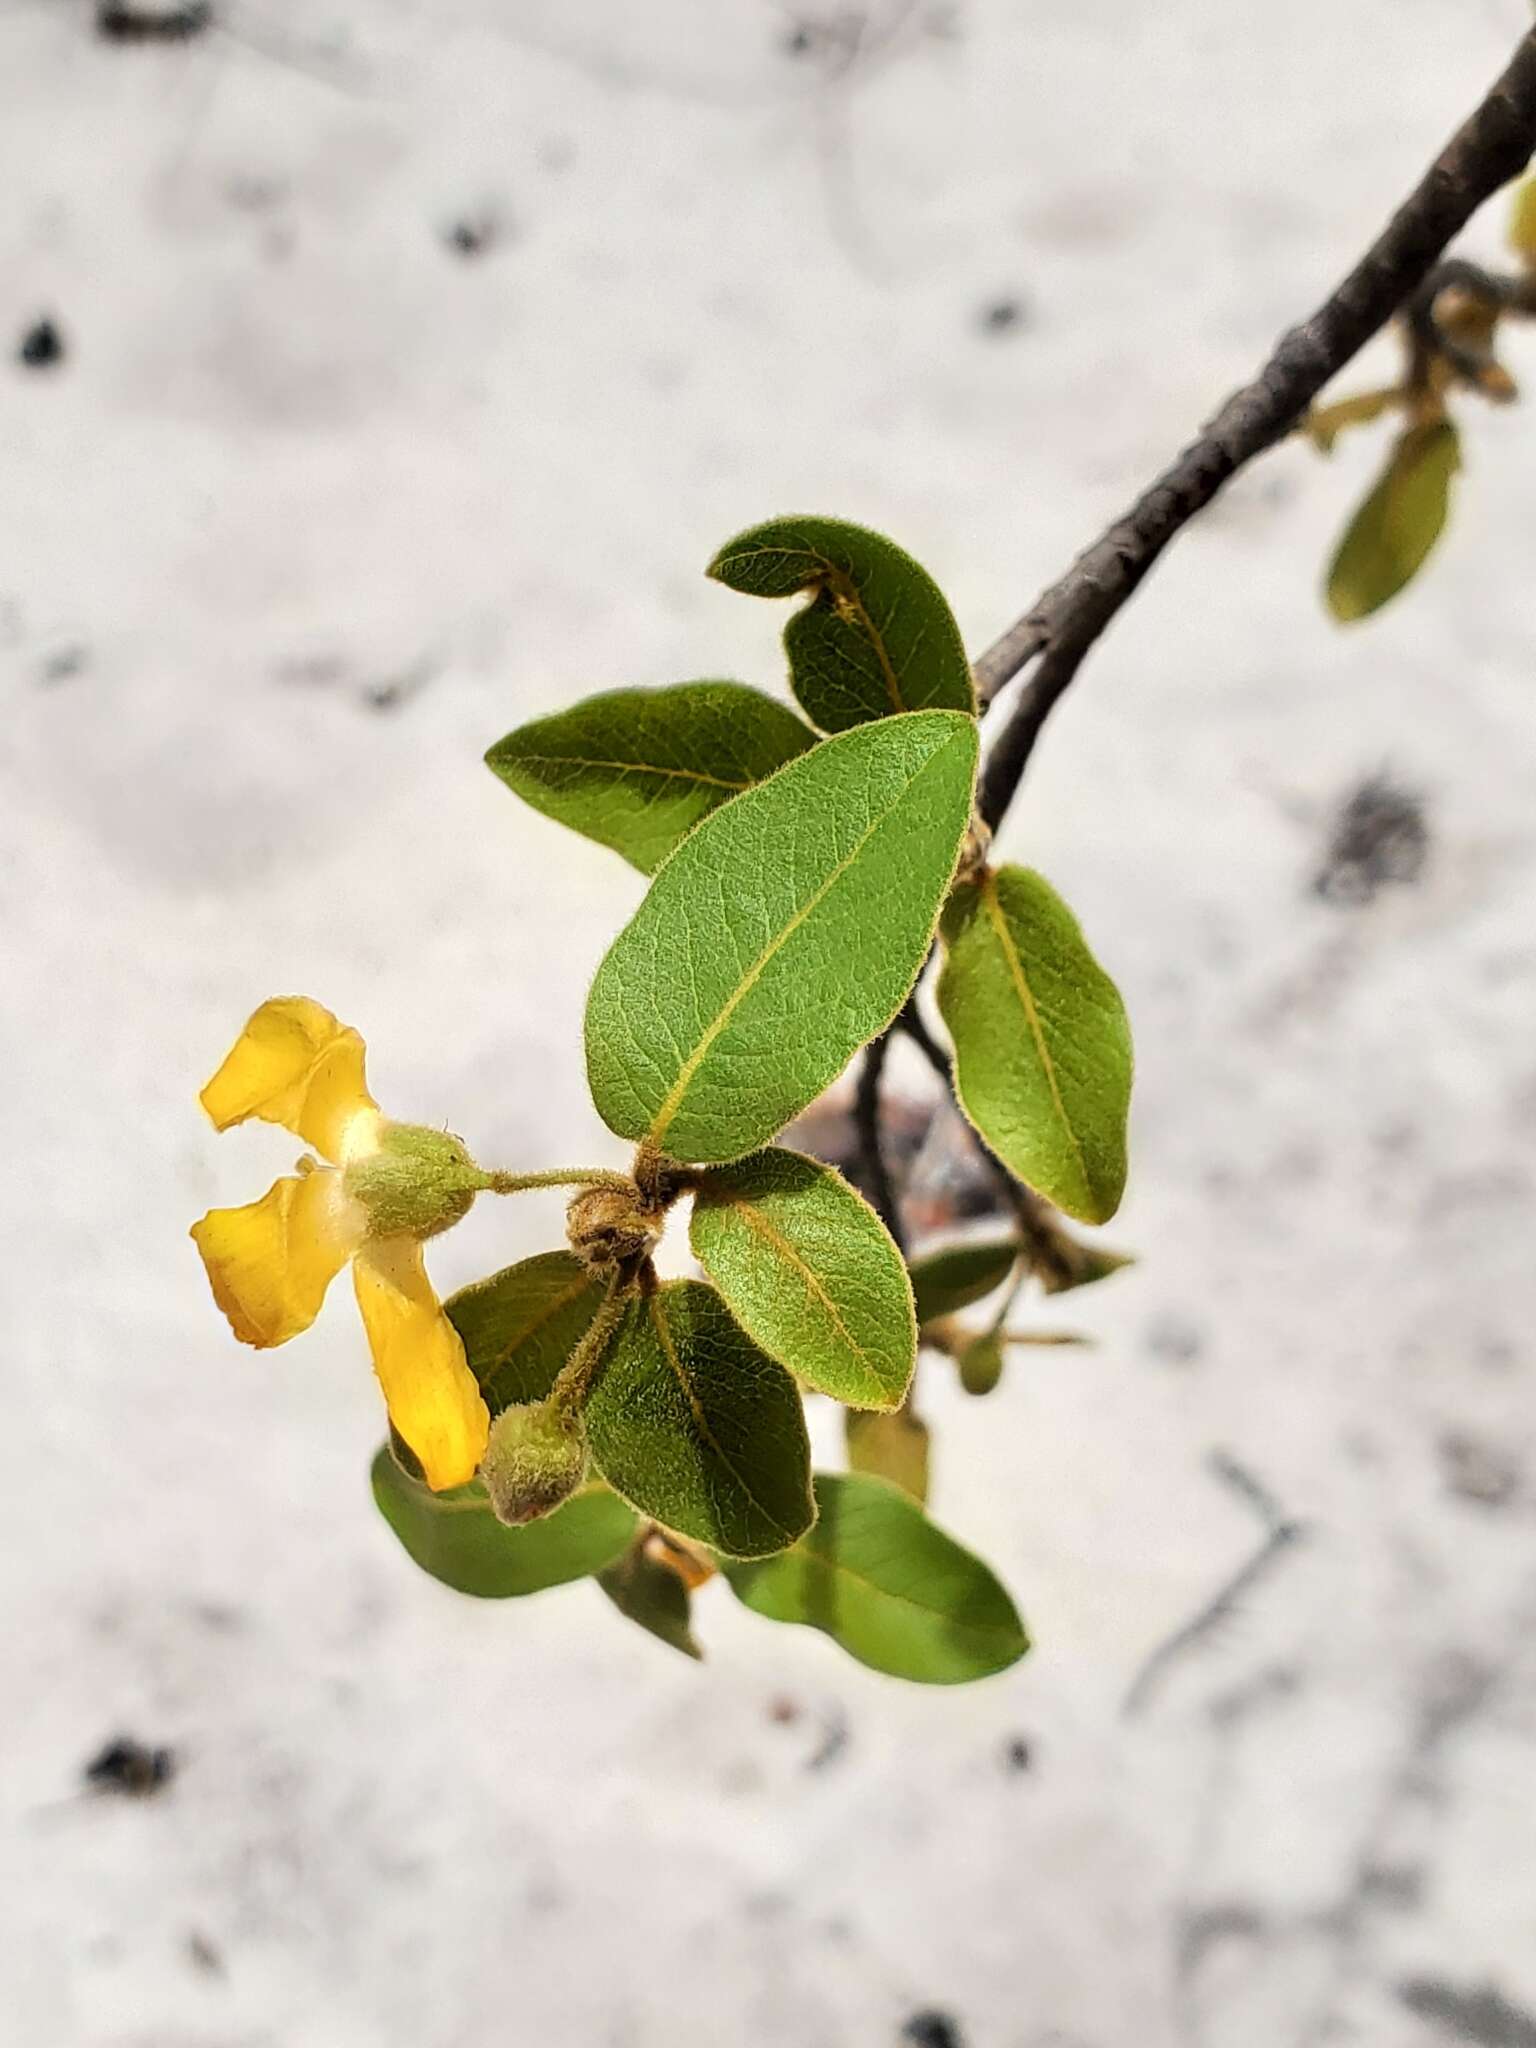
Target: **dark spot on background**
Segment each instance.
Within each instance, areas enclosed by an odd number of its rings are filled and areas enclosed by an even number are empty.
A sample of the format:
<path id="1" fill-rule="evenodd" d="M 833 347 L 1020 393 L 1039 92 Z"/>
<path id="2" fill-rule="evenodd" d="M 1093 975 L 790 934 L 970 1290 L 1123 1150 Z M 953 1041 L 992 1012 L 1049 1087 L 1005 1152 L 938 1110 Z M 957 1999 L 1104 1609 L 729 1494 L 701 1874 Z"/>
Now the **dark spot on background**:
<path id="1" fill-rule="evenodd" d="M 155 5 L 152 0 L 97 0 L 96 30 L 103 39 L 121 43 L 160 41 L 173 42 L 190 40 L 208 28 L 212 21 L 211 0 L 191 0 L 181 5 Z"/>
<path id="2" fill-rule="evenodd" d="M 1024 1736 L 1013 1736 L 1005 1744 L 1003 1756 L 1005 1768 L 1012 1773 L 1024 1773 L 1030 1769 L 1034 1761 L 1032 1744 Z"/>
<path id="3" fill-rule="evenodd" d="M 1520 1488 L 1520 1466 L 1508 1452 L 1493 1442 L 1456 1429 L 1442 1433 L 1437 1448 L 1444 1484 L 1452 1494 L 1481 1506 L 1495 1509 L 1507 1506 Z"/>
<path id="4" fill-rule="evenodd" d="M 466 260 L 471 260 L 487 253 L 506 238 L 506 227 L 491 211 L 468 212 L 450 221 L 441 232 L 444 245 L 454 254 Z"/>
<path id="5" fill-rule="evenodd" d="M 903 2026 L 901 2039 L 912 2048 L 964 2048 L 964 2038 L 957 2022 L 952 2016 L 938 2009 L 925 2009 L 913 2015 Z"/>
<path id="6" fill-rule="evenodd" d="M 135 1797 L 147 1797 L 160 1791 L 170 1784 L 176 1772 L 177 1762 L 174 1751 L 168 1747 L 151 1747 L 129 1737 L 117 1737 L 106 1743 L 84 1768 L 84 1777 L 89 1786 L 98 1791 Z"/>
<path id="7" fill-rule="evenodd" d="M 1378 772 L 1364 780 L 1345 798 L 1336 811 L 1323 860 L 1313 878 L 1312 890 L 1324 900 L 1344 907 L 1370 904 L 1385 886 L 1414 886 L 1422 877 L 1431 843 L 1423 798 Z"/>
<path id="8" fill-rule="evenodd" d="M 978 326 L 984 334 L 999 336 L 1020 331 L 1028 322 L 1023 302 L 1015 296 L 1000 296 L 984 306 L 978 315 Z"/>
<path id="9" fill-rule="evenodd" d="M 82 674 L 89 666 L 89 649 L 82 644 L 71 643 L 52 650 L 41 659 L 37 678 L 42 685 L 51 686 Z"/>
<path id="10" fill-rule="evenodd" d="M 1199 1325 L 1187 1315 L 1177 1310 L 1165 1310 L 1153 1317 L 1147 1327 L 1144 1341 L 1149 1352 L 1164 1363 L 1179 1365 L 1191 1364 L 1199 1359 L 1204 1349 L 1204 1337 Z"/>
<path id="11" fill-rule="evenodd" d="M 27 367 L 36 369 L 54 367 L 63 360 L 66 352 L 61 332 L 52 318 L 42 317 L 23 336 L 17 352 L 19 362 Z"/>
<path id="12" fill-rule="evenodd" d="M 1536 2048 L 1536 2018 L 1509 2001 L 1491 1984 L 1465 1991 L 1441 1979 L 1421 1978 L 1404 1981 L 1397 1989 L 1402 2003 L 1417 2016 L 1437 2026 L 1453 2040 L 1475 2044 L 1475 2048 Z"/>

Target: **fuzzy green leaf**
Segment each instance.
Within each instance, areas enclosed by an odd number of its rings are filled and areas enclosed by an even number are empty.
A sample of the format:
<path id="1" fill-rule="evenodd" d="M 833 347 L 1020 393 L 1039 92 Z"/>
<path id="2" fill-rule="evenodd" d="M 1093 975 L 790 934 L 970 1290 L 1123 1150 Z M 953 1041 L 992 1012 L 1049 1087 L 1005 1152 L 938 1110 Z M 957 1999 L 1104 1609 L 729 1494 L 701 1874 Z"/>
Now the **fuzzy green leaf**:
<path id="1" fill-rule="evenodd" d="M 921 1504 L 927 1500 L 930 1474 L 930 1430 L 923 1420 L 906 1406 L 891 1413 L 847 1411 L 844 1418 L 845 1438 L 850 1470 L 885 1479 L 901 1488 Z"/>
<path id="2" fill-rule="evenodd" d="M 656 689 L 623 689 L 595 695 L 568 710 L 521 726 L 490 748 L 485 761 L 506 785 L 540 812 L 621 854 L 644 873 L 652 873 L 700 819 L 814 745 L 816 736 L 789 709 L 746 685 L 723 681 L 698 681 Z"/>
<path id="3" fill-rule="evenodd" d="M 704 1175 L 696 1196 L 690 1229 L 693 1250 L 731 1312 L 756 1343 L 812 1388 L 857 1409 L 895 1409 L 905 1396 L 916 1362 L 916 1329 L 910 1288 L 900 1253 L 876 1213 L 835 1170 L 798 1152 L 774 1148 Z"/>
<path id="4" fill-rule="evenodd" d="M 1383 474 L 1350 523 L 1332 563 L 1327 582 L 1327 602 L 1334 616 L 1342 622 L 1353 622 L 1376 611 L 1404 589 L 1424 563 L 1443 530 L 1448 516 L 1451 482 L 1460 466 L 1458 431 L 1448 420 L 1409 428 L 1397 442 Z"/>
<path id="5" fill-rule="evenodd" d="M 730 1316 L 715 1289 L 695 1281 L 672 1282 L 630 1305 L 613 1338 L 584 1412 L 594 1464 L 611 1485 L 644 1515 L 727 1556 L 754 1557 L 783 1549 L 805 1531 L 812 1518 L 808 1442 L 799 1394 L 786 1371 L 751 1342 Z"/>
<path id="6" fill-rule="evenodd" d="M 955 1313 L 982 1300 L 1002 1285 L 1012 1271 L 1021 1251 L 1016 1238 L 996 1238 L 961 1242 L 928 1253 L 911 1261 L 910 1276 L 920 1326 Z"/>
<path id="7" fill-rule="evenodd" d="M 1029 1647 L 1026 1632 L 1010 1597 L 987 1566 L 932 1524 L 907 1493 L 881 1480 L 862 1475 L 816 1475 L 818 1521 L 807 1537 L 779 1557 L 725 1567 L 728 1580 L 743 1603 L 768 1619 L 805 1624 L 824 1631 L 855 1659 L 892 1676 L 925 1683 L 961 1683 L 987 1676 L 1016 1662 Z"/>
<path id="8" fill-rule="evenodd" d="M 650 1555 L 642 1535 L 621 1558 L 596 1576 L 599 1586 L 617 1608 L 631 1620 L 669 1646 L 698 1661 L 704 1656 L 691 1628 L 691 1593 L 676 1571 Z"/>
<path id="9" fill-rule="evenodd" d="M 542 1400 L 592 1319 L 603 1296 L 603 1287 L 570 1251 L 555 1251 L 526 1259 L 453 1294 L 444 1307 L 464 1343 L 467 1359 L 494 1416 L 509 1405 Z"/>
<path id="10" fill-rule="evenodd" d="M 770 521 L 737 536 L 718 553 L 707 574 L 737 591 L 777 599 L 807 591 L 812 601 L 794 615 L 783 634 L 795 693 L 816 726 L 830 733 L 907 710 L 950 709 L 975 714 L 973 679 L 959 631 L 942 592 L 917 562 L 884 536 L 847 522 L 811 517 Z"/>
<path id="11" fill-rule="evenodd" d="M 832 1081 L 859 1046 L 891 1022 L 922 965 L 969 816 L 977 747 L 975 721 L 952 712 L 926 712 L 885 720 L 825 742 L 705 819 L 660 870 L 637 914 L 612 945 L 596 976 L 586 1011 L 587 1066 L 594 1102 L 610 1129 L 688 1162 L 723 1162 L 760 1148 Z"/>
<path id="12" fill-rule="evenodd" d="M 486 1599 L 522 1596 L 602 1571 L 624 1552 L 636 1529 L 633 1510 L 604 1486 L 586 1487 L 548 1517 L 514 1529 L 496 1520 L 480 1482 L 436 1494 L 402 1470 L 386 1445 L 374 1457 L 371 1476 L 375 1503 L 403 1546 L 421 1569 L 457 1591 Z"/>
<path id="13" fill-rule="evenodd" d="M 1080 1221 L 1104 1222 L 1119 1206 L 1126 1175 L 1126 1130 L 1132 1075 L 1132 1046 L 1124 1007 L 1116 988 L 1094 959 L 1070 910 L 1040 874 L 1018 867 L 1003 867 L 955 890 L 942 921 L 946 955 L 938 990 L 939 1007 L 954 1043 L 956 1091 L 962 1107 L 994 1151 L 1017 1176 Z"/>

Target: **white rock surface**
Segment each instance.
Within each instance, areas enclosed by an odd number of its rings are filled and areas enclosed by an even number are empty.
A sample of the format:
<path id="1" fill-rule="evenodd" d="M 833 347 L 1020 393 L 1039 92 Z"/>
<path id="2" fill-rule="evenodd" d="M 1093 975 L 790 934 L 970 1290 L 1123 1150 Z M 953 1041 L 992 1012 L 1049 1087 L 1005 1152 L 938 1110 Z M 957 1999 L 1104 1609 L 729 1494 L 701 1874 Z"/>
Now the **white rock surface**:
<path id="1" fill-rule="evenodd" d="M 934 568 L 979 646 L 1079 547 L 1341 270 L 1503 61 L 1527 15 L 1517 0 L 1042 0 L 911 7 L 886 50 L 837 80 L 769 0 L 225 1 L 218 30 L 178 48 L 102 46 L 81 3 L 8 0 L 0 17 L 0 931 L 4 931 L 3 1366 L 0 2037 L 28 2048 L 880 2048 L 921 2008 L 950 2011 L 971 2048 L 1536 2042 L 1531 1214 L 1536 1116 L 1530 418 L 1474 411 L 1457 525 L 1420 590 L 1368 628 L 1332 630 L 1314 596 L 1320 564 L 1380 445 L 1276 453 L 1177 547 L 1053 723 L 1005 841 L 1065 889 L 1129 997 L 1141 1052 L 1133 1196 L 1114 1232 L 1144 1263 L 1071 1306 L 1098 1349 L 1027 1356 L 986 1408 L 935 1389 L 938 1516 L 995 1561 L 1025 1605 L 1039 1648 L 1007 1677 L 958 1694 L 901 1689 L 707 1595 L 703 1674 L 620 1624 L 590 1585 L 497 1609 L 457 1600 L 409 1567 L 366 1499 L 379 1415 L 344 1292 L 309 1338 L 271 1356 L 239 1351 L 214 1315 L 185 1228 L 211 1200 L 254 1196 L 291 1156 L 280 1133 L 210 1134 L 193 1093 L 263 995 L 307 990 L 364 1028 L 385 1107 L 452 1125 L 499 1163 L 618 1158 L 584 1098 L 578 1024 L 586 980 L 639 881 L 517 806 L 478 755 L 518 719 L 623 680 L 779 676 L 778 618 L 698 574 L 727 533 L 780 509 L 828 510 L 887 527 Z M 1435 840 L 1423 883 L 1348 910 L 1309 894 L 1332 805 L 1383 763 L 1425 796 Z M 1208 1465 L 1219 1449 L 1259 1475 L 1306 1531 L 1216 1634 L 1123 1717 L 1137 1669 L 1256 1545 L 1259 1521 Z M 445 1286 L 555 1239 L 559 1208 L 541 1197 L 482 1208 L 434 1257 Z M 184 1769 L 156 1801 L 76 1800 L 80 1763 L 118 1728 L 178 1746 Z M 22 332 L 51 313 L 68 353 L 51 371 L 13 361 Z M 460 219 L 489 236 L 473 258 L 444 243 Z"/>

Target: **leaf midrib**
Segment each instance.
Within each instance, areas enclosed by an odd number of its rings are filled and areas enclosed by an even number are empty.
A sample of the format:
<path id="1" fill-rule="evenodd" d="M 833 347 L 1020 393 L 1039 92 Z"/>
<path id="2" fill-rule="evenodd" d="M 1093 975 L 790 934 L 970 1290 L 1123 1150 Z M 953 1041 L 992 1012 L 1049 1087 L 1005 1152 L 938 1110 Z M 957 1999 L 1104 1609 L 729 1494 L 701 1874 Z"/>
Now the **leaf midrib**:
<path id="1" fill-rule="evenodd" d="M 738 794 L 755 785 L 749 780 L 730 780 L 688 768 L 665 768 L 649 762 L 615 760 L 573 755 L 522 752 L 508 757 L 510 761 L 522 764 L 604 770 L 649 776 L 659 780 L 684 780 Z"/>
<path id="2" fill-rule="evenodd" d="M 786 1536 L 791 1544 L 796 1540 L 795 1532 L 759 1499 L 748 1481 L 725 1451 L 712 1429 L 673 1344 L 670 1329 L 661 1311 L 662 1290 L 652 1296 L 648 1306 L 652 1324 L 667 1362 L 677 1379 L 701 1437 L 706 1445 L 739 1486 L 747 1499 L 771 1528 Z"/>
<path id="3" fill-rule="evenodd" d="M 1080 1142 L 1061 1095 L 1054 1062 L 1047 1047 L 1042 1023 L 1017 950 L 1013 943 L 1001 904 L 995 873 L 989 873 L 982 878 L 979 894 L 993 929 L 1031 1032 L 1059 1123 L 1076 1160 L 1086 1194 L 1092 1197 L 1094 1185 Z"/>
<path id="4" fill-rule="evenodd" d="M 954 744 L 953 736 L 936 748 L 886 809 L 873 819 L 849 851 L 752 965 L 682 1065 L 677 1078 L 653 1120 L 648 1141 L 659 1148 L 705 1057 L 771 962 L 859 858 L 867 844 L 910 795 L 918 779 Z"/>
<path id="5" fill-rule="evenodd" d="M 791 1242 L 775 1229 L 759 1207 L 744 1197 L 718 1188 L 708 1190 L 708 1200 L 717 1202 L 722 1201 L 742 1214 L 748 1227 L 764 1238 L 801 1277 L 810 1292 L 819 1298 L 847 1344 L 870 1375 L 876 1387 L 883 1393 L 883 1383 L 866 1347 L 854 1336 L 837 1305 L 812 1268 Z"/>
<path id="6" fill-rule="evenodd" d="M 967 1621 L 930 1606 L 911 1596 L 893 1590 L 839 1560 L 828 1558 L 808 1544 L 800 1548 L 800 1554 L 805 1561 L 812 1562 L 826 1572 L 845 1577 L 880 1599 L 907 1608 L 950 1629 L 983 1639 L 1004 1642 L 1016 1641 L 1023 1632 L 1016 1627 Z"/>

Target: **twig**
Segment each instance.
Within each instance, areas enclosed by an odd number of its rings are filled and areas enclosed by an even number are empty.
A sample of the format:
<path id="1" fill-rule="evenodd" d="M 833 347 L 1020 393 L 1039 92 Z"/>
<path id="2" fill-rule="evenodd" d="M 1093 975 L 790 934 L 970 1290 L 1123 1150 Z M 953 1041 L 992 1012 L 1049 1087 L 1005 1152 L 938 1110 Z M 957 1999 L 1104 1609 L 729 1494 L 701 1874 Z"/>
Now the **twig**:
<path id="1" fill-rule="evenodd" d="M 1258 1514 L 1267 1527 L 1262 1542 L 1185 1624 L 1155 1647 L 1142 1664 L 1126 1694 L 1121 1710 L 1125 1718 L 1134 1718 L 1145 1708 L 1173 1665 L 1205 1641 L 1228 1620 L 1285 1551 L 1302 1537 L 1302 1524 L 1284 1517 L 1274 1497 L 1229 1454 L 1219 1450 L 1211 1458 L 1212 1472 L 1227 1483 Z"/>
<path id="2" fill-rule="evenodd" d="M 1404 306 L 1425 290 L 1436 296 L 1435 267 L 1446 246 L 1490 196 L 1522 172 L 1536 149 L 1536 29 L 1524 35 L 1510 64 L 1474 114 L 1453 137 L 1375 243 L 1313 316 L 1283 336 L 1258 376 L 1229 399 L 1202 433 L 975 664 L 978 695 L 984 708 L 1030 661 L 1045 656 L 1002 735 L 984 781 L 983 812 L 994 827 L 1009 805 L 1046 718 L 1092 647 L 1178 532 L 1250 461 L 1276 443 L 1294 426 L 1326 383 Z"/>
<path id="3" fill-rule="evenodd" d="M 906 1239 L 897 1197 L 882 1142 L 881 1091 L 882 1074 L 889 1051 L 894 1024 L 867 1045 L 861 1063 L 854 1102 L 854 1121 L 864 1179 L 873 1205 L 904 1257 L 906 1252 Z"/>

